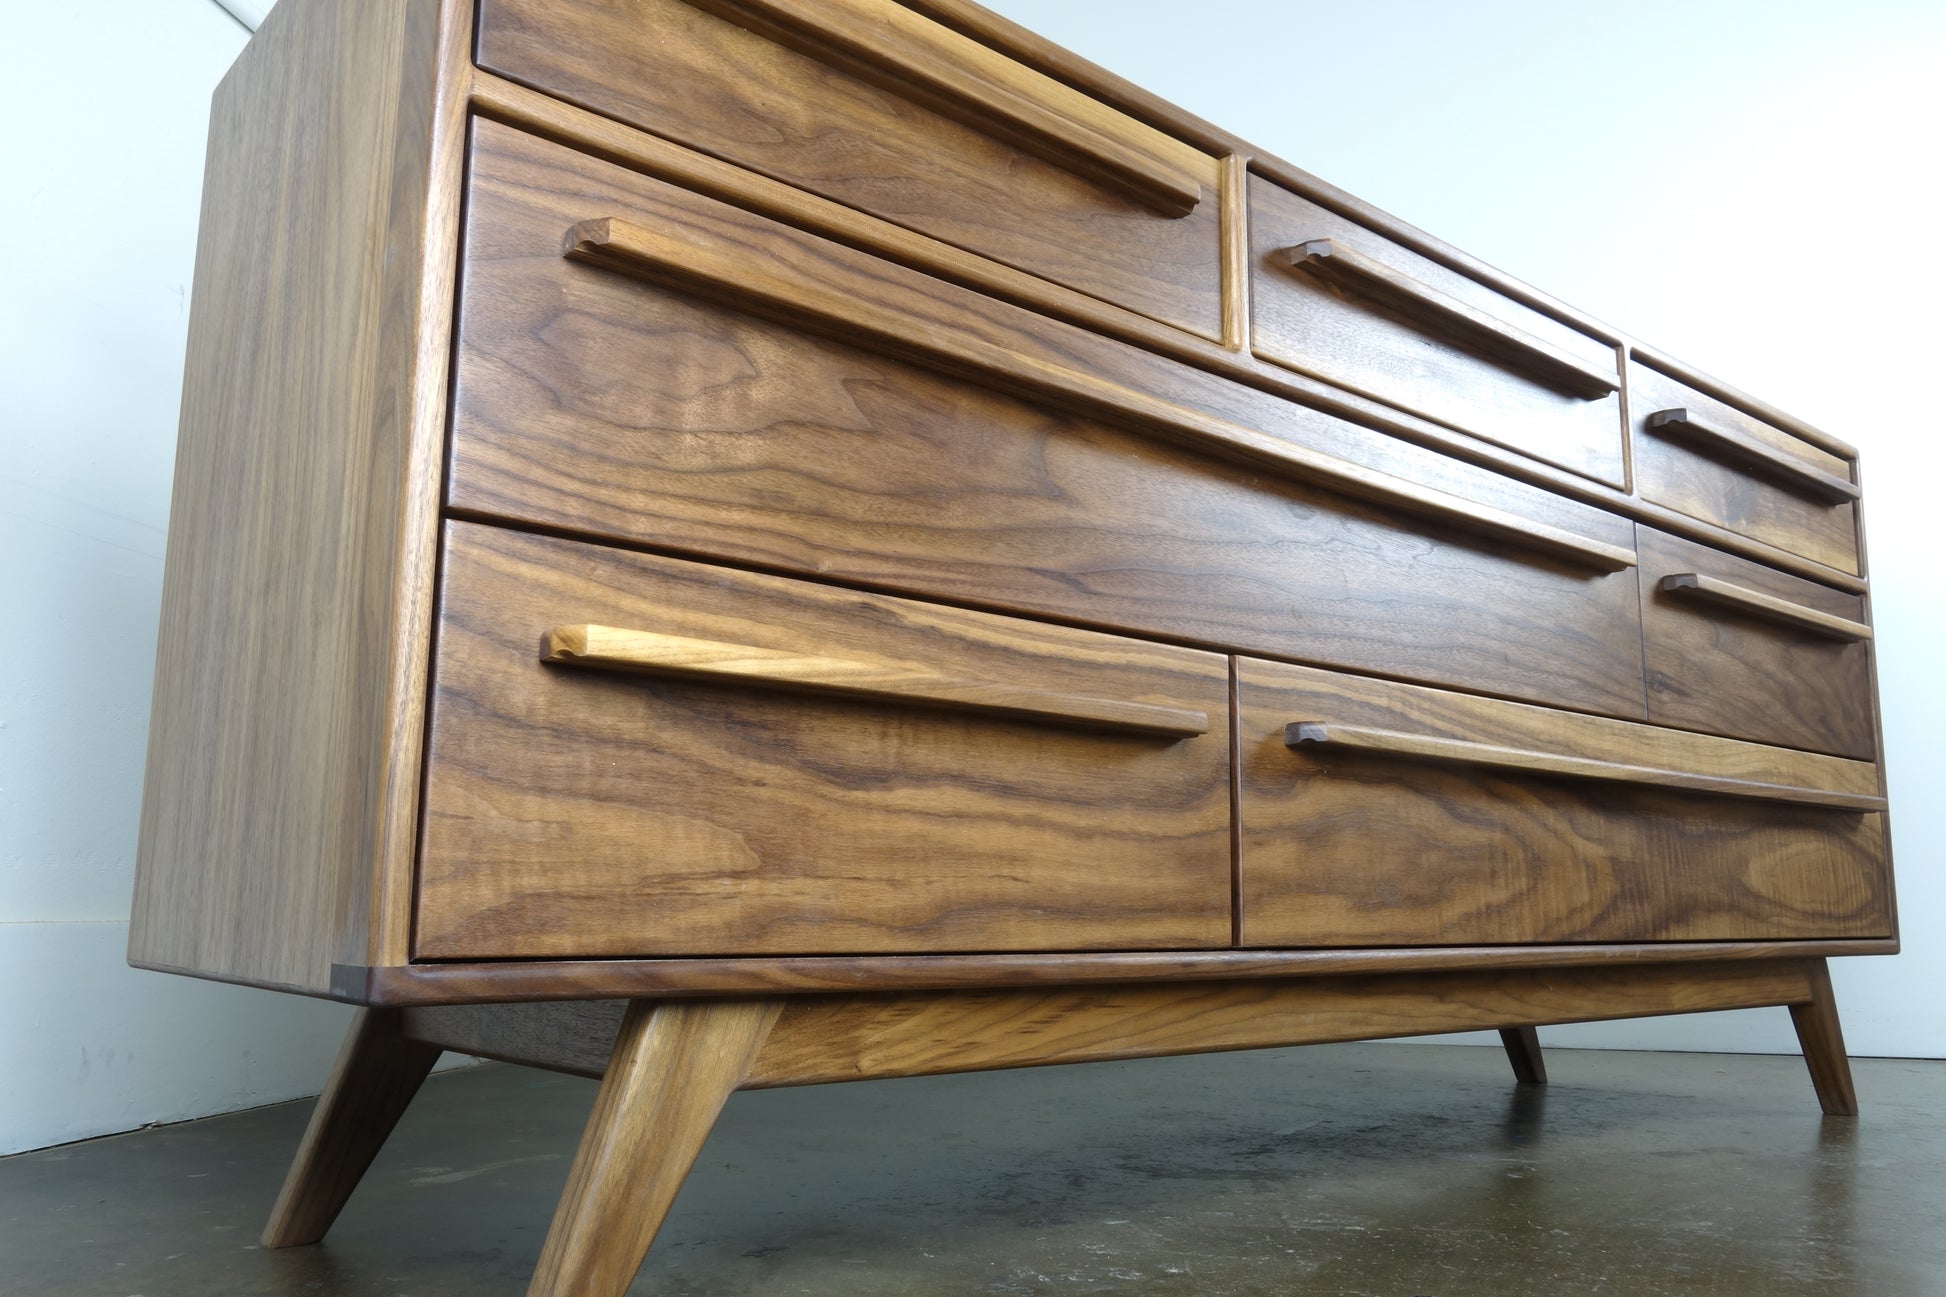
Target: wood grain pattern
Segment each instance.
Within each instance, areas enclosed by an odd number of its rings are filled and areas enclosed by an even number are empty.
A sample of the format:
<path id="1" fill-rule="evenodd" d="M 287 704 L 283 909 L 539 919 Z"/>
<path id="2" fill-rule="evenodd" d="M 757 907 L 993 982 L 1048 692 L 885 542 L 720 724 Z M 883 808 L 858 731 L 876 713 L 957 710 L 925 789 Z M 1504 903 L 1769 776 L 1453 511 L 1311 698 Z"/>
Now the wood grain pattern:
<path id="1" fill-rule="evenodd" d="M 1858 500 L 1861 489 L 1847 477 L 1839 477 L 1765 441 L 1756 441 L 1695 411 L 1681 408 L 1652 411 L 1647 418 L 1646 428 L 1666 436 L 1686 440 L 1705 449 L 1706 453 L 1735 460 L 1763 475 L 1835 504 Z"/>
<path id="2" fill-rule="evenodd" d="M 598 1079 L 607 1071 L 630 1000 L 614 999 L 500 1003 L 419 1007 L 402 1010 L 400 1031 L 406 1038 L 445 1050 L 519 1065 L 537 1067 Z"/>
<path id="3" fill-rule="evenodd" d="M 1671 573 L 1661 578 L 1659 588 L 1662 592 L 1726 608 L 1822 636 L 1846 642 L 1858 642 L 1873 639 L 1873 629 L 1865 623 L 1820 611 L 1703 573 Z"/>
<path id="4" fill-rule="evenodd" d="M 1804 489 L 1801 477 L 1788 486 L 1775 476 L 1755 476 L 1749 471 L 1750 451 L 1725 452 L 1722 438 L 1697 441 L 1684 430 L 1701 424 L 1733 431 L 1739 445 L 1763 448 L 1771 459 L 1789 459 L 1826 478 L 1849 481 L 1853 474 L 1851 463 L 1638 361 L 1627 366 L 1630 409 L 1636 428 L 1633 445 L 1637 486 L 1644 498 L 1846 572 L 1860 572 L 1855 505 Z M 1691 421 L 1654 426 L 1655 413 L 1683 409 Z"/>
<path id="5" fill-rule="evenodd" d="M 1827 963 L 1817 959 L 1808 966 L 1810 998 L 1790 1005 L 1793 1023 L 1823 1111 L 1832 1116 L 1856 1116 L 1860 1112 Z"/>
<path id="6" fill-rule="evenodd" d="M 1435 332 L 1449 332 L 1514 369 L 1567 394 L 1594 400 L 1620 390 L 1621 381 L 1612 363 L 1597 364 L 1508 323 L 1358 250 L 1342 240 L 1320 237 L 1283 251 L 1292 268 L 1313 273 L 1354 293 L 1379 300 L 1403 318 L 1425 323 Z"/>
<path id="7" fill-rule="evenodd" d="M 1642 601 L 1650 719 L 1662 724 L 1867 760 L 1877 752 L 1872 700 L 1870 643 L 1844 641 L 1780 622 L 1773 613 L 1743 604 L 1698 601 L 1694 591 L 1666 588 L 1670 575 L 1697 574 L 1835 621 L 1863 624 L 1865 604 L 1857 595 L 1836 591 L 1700 545 L 1642 528 L 1638 539 L 1644 559 Z"/>
<path id="8" fill-rule="evenodd" d="M 799 651 L 804 645 L 927 661 L 946 674 L 1216 714 L 1227 711 L 1227 665 L 1215 655 L 457 523 L 447 551 L 420 878 L 419 957 L 450 958 L 843 953 L 1222 946 L 1229 941 L 1228 734 L 1179 739 L 1061 729 L 1015 719 L 611 673 L 561 671 L 539 663 L 534 646 L 548 627 L 584 619 L 664 626 L 671 634 Z"/>
<path id="9" fill-rule="evenodd" d="M 1604 942 L 1868 937 L 1891 934 L 1883 815 L 1694 795 L 1671 789 L 1588 784 L 1486 769 L 1398 761 L 1383 754 L 1305 752 L 1285 746 L 1284 725 L 1295 716 L 1328 715 L 1344 723 L 1606 760 L 1877 797 L 1876 767 L 1852 761 L 1245 659 L 1238 663 L 1241 771 L 1241 919 L 1244 944 L 1373 946 L 1578 941 Z"/>
<path id="10" fill-rule="evenodd" d="M 1513 332 L 1541 344 L 1584 376 L 1616 369 L 1614 348 L 1540 314 L 1257 176 L 1250 187 L 1253 262 L 1253 346 L 1259 356 L 1419 413 L 1482 438 L 1611 485 L 1622 484 L 1620 398 L 1585 385 L 1566 393 L 1536 381 L 1521 368 L 1509 369 L 1507 335 Z M 1348 292 L 1333 278 L 1292 268 L 1291 249 L 1327 240 L 1340 254 L 1306 262 L 1325 270 L 1343 266 L 1346 252 L 1379 269 L 1360 278 L 1361 291 Z M 1451 310 L 1429 319 L 1422 293 L 1416 300 L 1401 291 L 1372 296 L 1375 275 L 1393 281 L 1407 279 L 1451 302 L 1477 323 L 1455 330 Z M 1396 305 L 1403 298 L 1417 304 L 1403 314 Z M 1530 347 L 1519 364 L 1527 367 L 1534 353 Z"/>
<path id="11" fill-rule="evenodd" d="M 1216 202 L 1204 201 L 1186 216 L 1164 215 L 1086 176 L 746 29 L 676 0 L 641 0 L 625 6 L 589 0 L 483 0 L 478 61 L 488 70 L 784 182 L 1206 337 L 1220 337 L 1219 220 Z M 1221 185 L 1218 159 L 1185 148 L 1171 159 L 1178 168 L 1194 167 L 1199 190 L 1215 195 Z"/>
<path id="12" fill-rule="evenodd" d="M 1632 576 L 1598 576 L 1534 552 L 1405 522 L 1394 512 L 1177 447 L 1164 439 L 1007 391 L 1023 382 L 985 373 L 977 384 L 903 359 L 812 336 L 791 326 L 560 259 L 561 233 L 591 208 L 707 246 L 740 242 L 765 275 L 808 275 L 813 299 L 898 310 L 903 339 L 944 338 L 1083 375 L 1152 408 L 1139 382 L 1167 382 L 1171 408 L 1202 409 L 1233 424 L 1262 416 L 1265 441 L 1376 456 L 1378 470 L 1483 492 L 1480 501 L 1609 545 L 1633 540 L 1627 523 L 1395 443 L 1368 446 L 1352 426 L 1145 355 L 746 216 L 738 216 L 488 122 L 478 126 L 462 312 L 451 502 L 460 509 L 887 589 L 1182 640 L 1313 658 L 1640 716 L 1639 602 Z"/>
<path id="13" fill-rule="evenodd" d="M 395 960 L 381 880 L 410 870 L 422 725 L 419 714 L 444 418 L 446 302 L 427 283 L 453 266 L 440 215 L 454 197 L 439 190 L 440 8 L 365 1 L 282 5 L 266 22 L 215 94 L 184 387 L 130 946 L 131 961 L 323 993 L 334 962 Z"/>
<path id="14" fill-rule="evenodd" d="M 1629 358 L 1734 408 L 1751 418 L 1848 463 L 1856 462 L 1860 454 L 1855 446 L 1659 350 L 1637 341 L 1629 345 Z"/>
<path id="15" fill-rule="evenodd" d="M 359 1012 L 346 1037 L 261 1236 L 262 1247 L 273 1249 L 305 1245 L 322 1239 L 443 1051 L 441 1047 L 403 1036 L 401 1013 L 395 1010 L 369 1009 Z"/>
<path id="16" fill-rule="evenodd" d="M 1296 721 L 1286 725 L 1286 742 L 1289 747 L 1314 746 L 1407 759 L 1450 763 L 1547 776 L 1658 787 L 1796 805 L 1820 806 L 1846 810 L 1885 810 L 1885 799 L 1877 795 L 1729 778 L 1699 770 L 1678 770 L 1422 734 L 1320 721 Z"/>
<path id="17" fill-rule="evenodd" d="M 736 1088 L 779 1014 L 777 1002 L 718 1002 L 703 1004 L 632 1003 L 621 1027 L 615 1049 L 528 1291 L 529 1297 L 623 1297 L 730 1093 Z"/>
<path id="18" fill-rule="evenodd" d="M 1210 732 L 1207 712 L 1008 685 L 942 674 L 921 664 L 863 655 L 838 657 L 811 652 L 764 648 L 636 630 L 583 624 L 553 628 L 543 638 L 541 660 L 553 664 L 665 674 L 753 686 L 909 703 L 1167 737 L 1192 737 Z"/>

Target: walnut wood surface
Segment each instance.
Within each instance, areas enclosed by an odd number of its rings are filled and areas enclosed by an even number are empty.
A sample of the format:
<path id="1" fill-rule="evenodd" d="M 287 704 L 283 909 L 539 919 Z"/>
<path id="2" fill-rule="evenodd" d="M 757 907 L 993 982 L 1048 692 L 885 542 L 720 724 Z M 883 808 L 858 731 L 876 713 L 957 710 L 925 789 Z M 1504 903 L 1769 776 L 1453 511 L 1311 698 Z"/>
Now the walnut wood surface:
<path id="1" fill-rule="evenodd" d="M 1168 382 L 1172 409 L 1201 409 L 1248 430 L 1261 414 L 1267 440 L 1379 456 L 1378 470 L 1491 493 L 1480 501 L 1609 544 L 1633 536 L 1626 523 L 1453 465 L 1427 466 L 1416 448 L 1367 446 L 1352 426 L 1120 347 L 694 198 L 486 122 L 478 126 L 467 252 L 451 499 L 458 508 L 840 580 L 1208 644 L 1237 645 L 1640 716 L 1639 601 L 1630 575 L 1599 575 L 1535 552 L 1406 522 L 1394 512 L 1170 445 L 1006 390 L 1027 380 L 988 373 L 979 384 L 560 258 L 561 233 L 593 209 L 669 234 L 692 228 L 699 243 L 743 242 L 766 274 L 806 273 L 819 299 L 902 311 L 904 333 L 1061 367 L 1141 410 L 1158 406 L 1135 382 Z"/>
<path id="2" fill-rule="evenodd" d="M 365 2 L 284 5 L 269 18 L 215 93 L 183 395 L 130 946 L 133 960 L 314 991 L 327 990 L 332 963 L 396 959 L 405 949 L 387 930 L 382 878 L 410 867 L 423 722 L 419 716 L 445 389 L 445 317 L 452 263 L 436 109 L 442 37 L 439 7 Z M 423 315 L 429 296 L 443 314 Z"/>
<path id="3" fill-rule="evenodd" d="M 1251 181 L 1253 347 L 1259 356 L 1370 395 L 1597 480 L 1617 485 L 1623 482 L 1620 400 L 1612 390 L 1589 397 L 1588 375 L 1616 370 L 1615 348 L 1540 314 L 1259 177 Z M 1574 365 L 1584 385 L 1566 393 L 1531 377 L 1532 348 L 1510 368 L 1507 335 L 1529 337 Z M 1371 286 L 1379 280 L 1409 280 L 1498 330 L 1484 343 L 1485 325 L 1456 326 L 1451 311 L 1432 316 L 1422 294 L 1411 309 L 1400 310 L 1401 291 L 1375 294 Z M 1347 291 L 1330 257 L 1304 259 L 1304 268 L 1292 265 L 1292 249 L 1325 240 L 1340 250 L 1338 267 L 1348 254 L 1379 268 L 1360 278 L 1361 291 Z"/>
<path id="4" fill-rule="evenodd" d="M 1344 723 L 1667 769 L 1710 770 L 1721 776 L 1877 797 L 1877 769 L 1869 764 L 1243 659 L 1237 666 L 1241 774 L 1241 927 L 1243 944 L 1379 946 L 1479 942 L 1654 941 L 1867 937 L 1891 934 L 1883 815 L 1775 804 L 1392 759 L 1383 753 L 1307 753 L 1284 745 L 1284 725 L 1295 717 L 1326 714 Z"/>
<path id="5" fill-rule="evenodd" d="M 1209 337 L 1220 337 L 1218 159 L 1184 148 L 1171 157 L 1210 196 L 1186 216 L 1167 215 L 1064 167 L 678 0 L 643 0 L 625 7 L 584 0 L 483 0 L 479 53 L 482 68 L 960 247 Z M 997 95 L 1016 74 L 988 63 L 988 85 Z M 1155 132 L 1130 121 L 1115 134 L 1152 140 Z"/>
<path id="6" fill-rule="evenodd" d="M 902 662 L 862 653 L 840 657 L 677 636 L 655 632 L 583 624 L 553 628 L 543 637 L 541 661 L 584 668 L 636 671 L 718 681 L 727 685 L 809 692 L 969 711 L 1165 737 L 1193 737 L 1210 732 L 1210 718 L 1206 712 L 1010 685 L 946 675 L 922 663 Z"/>
<path id="7" fill-rule="evenodd" d="M 1790 1010 L 1794 1026 L 1823 1111 L 1833 1116 L 1857 1116 L 1859 1109 L 1828 967 L 1824 960 L 1816 960 L 1808 968 L 1811 995 L 1807 1001 L 1791 1003 Z"/>
<path id="8" fill-rule="evenodd" d="M 1853 475 L 1851 463 L 1640 362 L 1632 360 L 1627 369 L 1636 480 L 1642 497 L 1846 572 L 1860 572 L 1855 505 L 1804 487 L 1802 480 L 1749 471 L 1750 453 L 1726 449 L 1722 438 L 1697 439 L 1689 430 L 1695 423 L 1652 424 L 1655 413 L 1682 409 L 1697 423 L 1731 431 L 1740 444 L 1763 448 L 1771 459 L 1789 458 L 1825 478 L 1849 481 Z"/>
<path id="9" fill-rule="evenodd" d="M 528 1297 L 623 1297 L 728 1096 L 742 1079 L 780 1012 L 776 1002 L 638 1003 L 630 1005 L 529 1289 Z"/>
<path id="10" fill-rule="evenodd" d="M 314 1243 L 324 1236 L 441 1054 L 442 1047 L 403 1036 L 401 1013 L 393 1010 L 367 1009 L 359 1013 L 346 1037 L 261 1236 L 262 1246 L 274 1249 Z"/>
<path id="11" fill-rule="evenodd" d="M 1869 644 L 1843 641 L 1780 622 L 1769 612 L 1697 599 L 1694 592 L 1665 588 L 1669 575 L 1698 574 L 1838 620 L 1858 623 L 1866 613 L 1860 597 L 1789 576 L 1709 548 L 1641 527 L 1643 623 L 1650 719 L 1663 724 L 1868 760 L 1876 753 Z"/>
<path id="12" fill-rule="evenodd" d="M 1766 441 L 1756 440 L 1687 408 L 1677 408 L 1650 412 L 1645 427 L 1663 436 L 1687 441 L 1703 449 L 1706 454 L 1742 463 L 1761 475 L 1835 504 L 1858 500 L 1861 489 L 1847 477 L 1840 477 L 1805 461 L 1799 454 L 1777 448 Z"/>
<path id="13" fill-rule="evenodd" d="M 1500 1028 L 1499 1035 L 1518 1083 L 1525 1085 L 1544 1085 L 1548 1082 L 1545 1065 L 1536 1027 Z"/>
<path id="14" fill-rule="evenodd" d="M 1113 697 L 1217 715 L 1227 711 L 1227 664 L 1208 654 L 455 522 L 447 551 L 420 878 L 419 956 L 437 958 L 1213 947 L 1230 939 L 1228 734 L 1176 739 L 1053 728 L 1029 721 L 635 675 L 564 670 L 541 664 L 535 648 L 549 627 L 587 619 L 664 627 L 669 633 L 802 652 L 871 652 L 1013 687 Z"/>
<path id="15" fill-rule="evenodd" d="M 1873 629 L 1863 622 L 1827 613 L 1704 573 L 1671 573 L 1661 578 L 1659 588 L 1662 592 L 1782 624 L 1790 628 L 1846 642 L 1858 642 L 1873 639 Z"/>

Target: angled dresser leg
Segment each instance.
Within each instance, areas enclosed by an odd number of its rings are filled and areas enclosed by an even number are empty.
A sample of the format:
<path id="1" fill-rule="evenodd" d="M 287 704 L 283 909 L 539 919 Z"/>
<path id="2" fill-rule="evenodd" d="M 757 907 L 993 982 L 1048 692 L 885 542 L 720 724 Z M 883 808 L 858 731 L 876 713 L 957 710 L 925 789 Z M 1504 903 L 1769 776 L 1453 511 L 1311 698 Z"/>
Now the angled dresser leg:
<path id="1" fill-rule="evenodd" d="M 529 1297 L 623 1297 L 684 1180 L 727 1098 L 743 1081 L 782 1007 L 777 1001 L 636 1002 L 630 1004 L 619 1031 L 612 1056 L 529 1289 Z"/>
<path id="2" fill-rule="evenodd" d="M 400 1031 L 400 1014 L 395 1010 L 361 1009 L 349 1031 L 261 1237 L 262 1246 L 273 1249 L 315 1243 L 324 1236 L 442 1052 L 441 1048 L 405 1038 Z"/>
<path id="3" fill-rule="evenodd" d="M 1545 1063 L 1535 1027 L 1500 1028 L 1499 1034 L 1518 1084 L 1545 1085 L 1547 1081 Z"/>
<path id="4" fill-rule="evenodd" d="M 1855 1116 L 1859 1110 L 1826 960 L 1808 961 L 1807 970 L 1813 995 L 1809 1001 L 1790 1005 L 1791 1016 L 1823 1111 L 1828 1115 Z"/>

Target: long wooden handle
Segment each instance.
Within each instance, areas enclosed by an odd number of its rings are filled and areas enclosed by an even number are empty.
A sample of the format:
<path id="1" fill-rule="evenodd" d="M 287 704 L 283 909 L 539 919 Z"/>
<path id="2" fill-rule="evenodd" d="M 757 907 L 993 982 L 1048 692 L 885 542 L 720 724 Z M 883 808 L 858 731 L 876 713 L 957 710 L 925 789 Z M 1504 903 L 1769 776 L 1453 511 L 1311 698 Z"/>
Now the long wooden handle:
<path id="1" fill-rule="evenodd" d="M 1399 314 L 1432 327 L 1461 334 L 1467 342 L 1511 367 L 1554 389 L 1586 399 L 1600 399 L 1620 389 L 1620 378 L 1613 368 L 1599 366 L 1509 324 L 1348 245 L 1332 238 L 1317 238 L 1283 250 L 1291 265 L 1323 277 L 1353 292 L 1378 300 Z"/>
<path id="2" fill-rule="evenodd" d="M 1197 150 L 890 0 L 691 0 L 692 4 L 929 107 L 984 132 L 1111 187 L 1165 216 L 1180 217 L 1194 210 L 1202 199 L 1202 172 L 1214 170 L 1211 161 Z"/>
<path id="3" fill-rule="evenodd" d="M 1697 772 L 1619 763 L 1571 755 L 1493 745 L 1443 737 L 1317 721 L 1300 721 L 1286 725 L 1286 743 L 1293 748 L 1305 743 L 1421 760 L 1479 766 L 1535 774 L 1677 789 L 1791 804 L 1817 806 L 1864 812 L 1886 809 L 1882 797 L 1826 789 L 1759 782 Z"/>
<path id="4" fill-rule="evenodd" d="M 1648 428 L 1686 439 L 1742 464 L 1779 478 L 1835 506 L 1859 499 L 1862 493 L 1858 484 L 1828 472 L 1685 408 L 1674 408 L 1651 413 L 1646 420 Z"/>
<path id="5" fill-rule="evenodd" d="M 1196 409 L 1123 386 L 1089 372 L 998 345 L 969 334 L 932 327 L 857 293 L 838 293 L 774 258 L 753 258 L 715 241 L 690 242 L 613 217 L 580 222 L 566 231 L 564 256 L 645 280 L 705 291 L 800 327 L 962 373 L 971 370 L 1092 416 L 1130 426 L 1335 491 L 1502 540 L 1598 571 L 1618 571 L 1638 564 L 1637 552 L 1314 450 Z"/>
<path id="6" fill-rule="evenodd" d="M 1703 574 L 1695 573 L 1675 573 L 1663 577 L 1659 584 L 1661 590 L 1683 597 L 1721 605 L 1830 638 L 1851 642 L 1867 641 L 1873 639 L 1873 629 L 1867 624 L 1824 612 Z"/>
<path id="7" fill-rule="evenodd" d="M 1208 713 L 1189 709 L 1019 687 L 937 673 L 920 666 L 869 657 L 834 657 L 589 624 L 557 626 L 542 638 L 541 661 L 591 668 L 647 672 L 757 685 L 762 687 L 911 703 L 1133 733 L 1185 739 L 1209 732 Z"/>

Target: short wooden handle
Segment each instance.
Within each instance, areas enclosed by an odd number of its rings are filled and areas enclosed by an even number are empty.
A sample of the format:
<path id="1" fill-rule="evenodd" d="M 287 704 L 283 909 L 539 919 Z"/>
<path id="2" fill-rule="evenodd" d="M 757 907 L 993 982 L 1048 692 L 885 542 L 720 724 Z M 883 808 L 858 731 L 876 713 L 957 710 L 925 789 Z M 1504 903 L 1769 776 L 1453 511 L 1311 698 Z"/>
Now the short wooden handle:
<path id="1" fill-rule="evenodd" d="M 712 242 L 694 241 L 614 217 L 579 222 L 565 231 L 563 256 L 640 279 L 701 291 L 792 324 L 949 370 L 1001 376 L 1010 384 L 1073 409 L 1320 486 L 1602 572 L 1622 571 L 1639 563 L 1636 551 L 1440 490 L 1251 428 L 1202 410 L 1123 386 L 1085 369 L 1069 367 L 959 331 L 939 328 L 798 269 L 786 260 Z"/>
<path id="2" fill-rule="evenodd" d="M 1437 329 L 1457 333 L 1468 343 L 1514 369 L 1554 389 L 1585 399 L 1599 399 L 1620 390 L 1620 378 L 1612 368 L 1603 368 L 1451 296 L 1334 238 L 1318 238 L 1282 250 L 1291 266 L 1306 270 L 1356 293 L 1381 302 L 1399 314 Z"/>
<path id="3" fill-rule="evenodd" d="M 1316 721 L 1299 721 L 1287 725 L 1285 739 L 1288 746 L 1318 745 L 1405 758 L 1476 766 L 1549 776 L 1621 783 L 1862 812 L 1884 810 L 1884 798 L 1835 790 L 1751 781 L 1698 772 L 1619 763 L 1559 753 L 1513 748 L 1444 737 Z"/>
<path id="4" fill-rule="evenodd" d="M 1867 624 L 1824 612 L 1703 574 L 1693 573 L 1666 574 L 1658 585 L 1662 591 L 1681 597 L 1722 606 L 1829 638 L 1850 642 L 1870 641 L 1874 630 Z"/>
<path id="5" fill-rule="evenodd" d="M 589 624 L 557 626 L 543 637 L 540 656 L 543 662 L 599 669 L 637 671 L 978 712 L 1092 728 L 1177 738 L 1207 734 L 1210 720 L 1203 711 L 1012 686 L 948 675 L 910 664 L 859 656 L 836 657 Z"/>
<path id="6" fill-rule="evenodd" d="M 692 4 L 852 74 L 881 85 L 988 134 L 1111 187 L 1163 215 L 1178 218 L 1196 209 L 1203 195 L 1199 171 L 1211 168 L 1210 160 L 1195 149 L 890 0 L 691 0 Z"/>
<path id="7" fill-rule="evenodd" d="M 1785 482 L 1835 506 L 1860 499 L 1860 486 L 1685 408 L 1673 408 L 1651 413 L 1646 420 L 1648 429 L 1679 437 Z"/>

